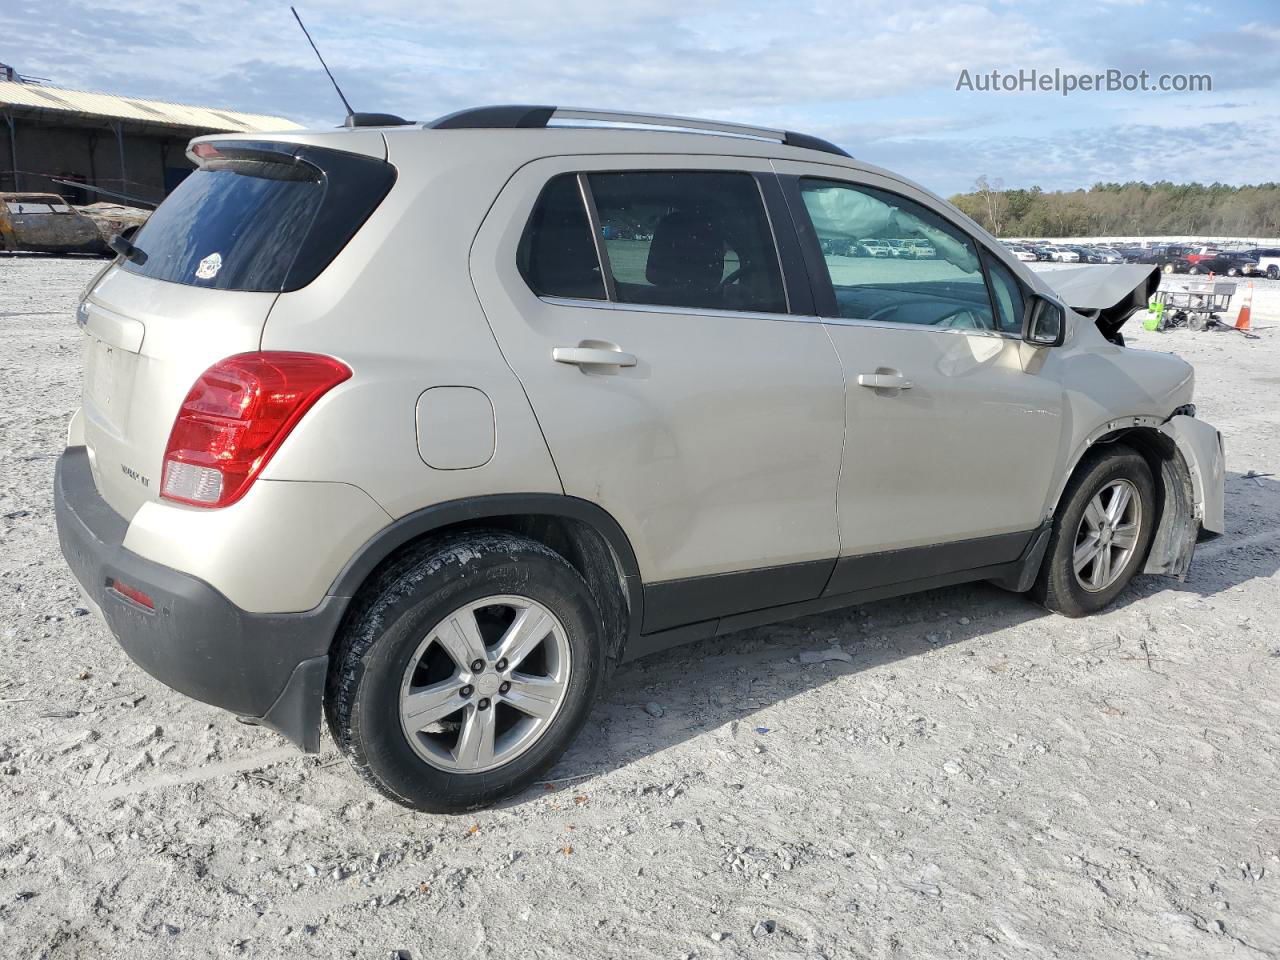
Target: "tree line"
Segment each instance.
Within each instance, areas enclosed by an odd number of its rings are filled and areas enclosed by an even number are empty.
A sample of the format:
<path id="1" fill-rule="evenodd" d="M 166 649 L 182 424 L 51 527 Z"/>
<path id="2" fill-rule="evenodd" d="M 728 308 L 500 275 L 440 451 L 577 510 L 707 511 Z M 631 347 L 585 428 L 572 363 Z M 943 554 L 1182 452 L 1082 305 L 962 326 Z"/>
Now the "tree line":
<path id="1" fill-rule="evenodd" d="M 1096 183 L 1087 190 L 1045 192 L 1035 185 L 1029 189 L 1005 190 L 1001 181 L 979 176 L 971 192 L 953 195 L 950 201 L 997 236 L 1034 237 L 1201 235 L 1205 236 L 1280 237 L 1280 183 L 1239 186 L 1220 184 L 1156 182 Z"/>

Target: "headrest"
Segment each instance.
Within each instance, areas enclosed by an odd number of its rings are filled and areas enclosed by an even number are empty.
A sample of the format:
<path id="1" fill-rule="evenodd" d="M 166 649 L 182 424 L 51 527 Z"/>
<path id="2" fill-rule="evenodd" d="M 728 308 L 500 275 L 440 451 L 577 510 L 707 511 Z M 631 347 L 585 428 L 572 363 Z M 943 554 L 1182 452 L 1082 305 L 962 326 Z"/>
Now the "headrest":
<path id="1" fill-rule="evenodd" d="M 709 291 L 716 289 L 723 277 L 725 240 L 708 215 L 694 211 L 674 211 L 663 216 L 656 225 L 649 251 L 645 278 L 656 287 L 673 287 Z"/>

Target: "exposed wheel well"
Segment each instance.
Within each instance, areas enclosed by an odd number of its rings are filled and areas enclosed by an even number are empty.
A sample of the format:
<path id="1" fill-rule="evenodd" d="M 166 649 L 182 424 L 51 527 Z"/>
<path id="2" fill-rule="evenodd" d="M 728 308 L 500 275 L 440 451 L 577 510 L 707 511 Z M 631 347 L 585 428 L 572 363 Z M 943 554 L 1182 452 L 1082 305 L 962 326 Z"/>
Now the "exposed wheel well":
<path id="1" fill-rule="evenodd" d="M 1154 426 L 1132 426 L 1112 431 L 1096 439 L 1073 468 L 1071 476 L 1075 475 L 1090 458 L 1105 452 L 1107 445 L 1118 445 L 1134 450 L 1145 459 L 1156 481 L 1156 513 L 1159 518 L 1143 569 L 1147 573 L 1184 575 L 1196 537 L 1192 522 L 1194 497 L 1189 471 L 1173 440 Z"/>
<path id="2" fill-rule="evenodd" d="M 588 521 L 551 513 L 504 513 L 491 516 L 477 516 L 438 525 L 401 541 L 373 566 L 364 565 L 366 571 L 354 583 L 349 576 L 343 594 L 358 598 L 382 571 L 407 551 L 418 547 L 425 541 L 472 530 L 507 530 L 540 542 L 565 558 L 585 580 L 600 611 L 605 629 L 607 667 L 611 670 L 621 658 L 628 639 L 640 622 L 640 588 L 638 575 L 627 567 L 634 565 L 634 559 L 621 557 L 608 538 Z"/>

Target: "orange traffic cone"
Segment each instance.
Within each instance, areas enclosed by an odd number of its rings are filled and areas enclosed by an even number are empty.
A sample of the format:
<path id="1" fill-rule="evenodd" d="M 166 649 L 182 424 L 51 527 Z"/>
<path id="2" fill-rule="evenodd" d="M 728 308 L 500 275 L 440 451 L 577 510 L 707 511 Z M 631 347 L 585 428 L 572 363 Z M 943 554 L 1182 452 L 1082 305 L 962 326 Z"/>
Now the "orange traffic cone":
<path id="1" fill-rule="evenodd" d="M 1253 284 L 1251 281 L 1248 285 L 1244 300 L 1241 306 L 1235 325 L 1235 329 L 1244 331 L 1248 330 L 1250 326 L 1251 312 L 1251 304 L 1253 292 Z"/>

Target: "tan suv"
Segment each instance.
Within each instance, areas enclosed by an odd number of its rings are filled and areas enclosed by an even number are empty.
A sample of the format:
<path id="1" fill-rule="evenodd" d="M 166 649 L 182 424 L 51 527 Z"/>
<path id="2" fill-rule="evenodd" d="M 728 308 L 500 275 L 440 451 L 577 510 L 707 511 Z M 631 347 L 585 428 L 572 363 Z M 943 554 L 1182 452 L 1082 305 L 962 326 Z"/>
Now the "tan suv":
<path id="1" fill-rule="evenodd" d="M 85 387 L 56 476 L 62 552 L 128 656 L 167 685 L 275 729 L 309 752 L 319 749 L 321 717 L 358 772 L 391 799 L 424 810 L 453 810 L 494 801 L 545 772 L 582 726 L 602 681 L 619 661 L 758 624 L 961 581 L 990 580 L 1072 616 L 1102 608 L 1139 572 L 1185 574 L 1199 533 L 1223 530 L 1223 462 L 1218 432 L 1193 417 L 1191 367 L 1170 355 L 1126 349 L 1118 328 L 1149 293 L 1153 267 L 1059 268 L 1052 288 L 953 206 L 818 139 L 790 132 L 660 116 L 515 106 L 467 110 L 424 125 L 355 117 L 346 130 L 200 138 L 189 153 L 199 166 L 87 290 L 78 313 L 85 335 Z M 915 259 L 824 255 L 820 236 L 915 240 Z"/>

